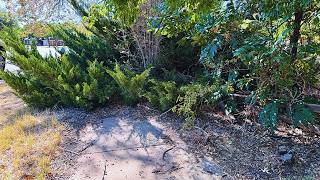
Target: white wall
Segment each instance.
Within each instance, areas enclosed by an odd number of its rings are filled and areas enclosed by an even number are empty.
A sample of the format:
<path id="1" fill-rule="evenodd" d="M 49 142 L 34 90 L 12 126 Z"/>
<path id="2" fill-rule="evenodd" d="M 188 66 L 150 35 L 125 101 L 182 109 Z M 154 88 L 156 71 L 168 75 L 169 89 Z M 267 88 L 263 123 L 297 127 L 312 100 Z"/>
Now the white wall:
<path id="1" fill-rule="evenodd" d="M 37 49 L 42 57 L 49 57 L 51 55 L 53 57 L 59 57 L 61 56 L 58 52 L 54 47 L 42 46 L 37 46 Z M 20 68 L 12 64 L 10 61 L 6 60 L 6 65 L 5 70 L 9 72 L 14 72 L 12 73 L 18 72 Z M 66 53 L 67 52 L 69 51 L 67 47 L 63 47 L 66 49 Z M 63 48 L 61 47 L 56 47 L 59 48 Z"/>

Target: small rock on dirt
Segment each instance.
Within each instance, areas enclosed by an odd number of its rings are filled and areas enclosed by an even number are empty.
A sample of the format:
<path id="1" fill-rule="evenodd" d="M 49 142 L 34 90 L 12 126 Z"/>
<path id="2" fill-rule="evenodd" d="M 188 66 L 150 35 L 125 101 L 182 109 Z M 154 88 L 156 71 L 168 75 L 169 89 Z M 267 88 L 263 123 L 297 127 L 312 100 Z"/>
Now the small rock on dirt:
<path id="1" fill-rule="evenodd" d="M 284 164 L 287 164 L 290 163 L 288 164 L 292 163 L 293 157 L 293 153 L 291 152 L 289 152 L 281 156 L 281 158 L 280 158 Z"/>
<path id="2" fill-rule="evenodd" d="M 280 159 L 283 164 L 291 164 L 293 161 L 293 152 L 287 147 L 283 145 L 282 145 L 278 147 L 278 152 L 280 156 Z"/>
<path id="3" fill-rule="evenodd" d="M 206 160 L 203 160 L 201 164 L 203 171 L 207 172 L 208 173 L 213 174 L 217 176 L 223 176 L 224 174 L 220 167 L 217 165 L 205 159 Z"/>

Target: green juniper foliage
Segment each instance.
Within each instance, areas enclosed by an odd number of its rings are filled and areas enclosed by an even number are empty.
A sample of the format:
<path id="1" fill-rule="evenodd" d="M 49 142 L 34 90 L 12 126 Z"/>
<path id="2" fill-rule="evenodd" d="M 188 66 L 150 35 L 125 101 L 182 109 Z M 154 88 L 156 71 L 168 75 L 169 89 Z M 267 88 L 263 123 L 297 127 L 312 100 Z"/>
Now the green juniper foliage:
<path id="1" fill-rule="evenodd" d="M 182 86 L 180 89 L 181 93 L 177 99 L 177 104 L 174 106 L 173 111 L 180 115 L 184 116 L 186 119 L 186 123 L 184 127 L 189 128 L 193 126 L 196 118 L 196 114 L 202 104 L 208 104 L 215 105 L 222 96 L 222 92 L 220 89 L 220 85 L 218 81 L 215 82 L 211 84 L 205 84 L 196 82 L 185 86 Z"/>
<path id="2" fill-rule="evenodd" d="M 144 95 L 149 102 L 154 106 L 158 108 L 162 111 L 165 111 L 171 108 L 175 105 L 176 99 L 179 93 L 179 90 L 175 82 L 167 81 L 169 82 L 163 82 L 155 80 L 156 79 L 150 79 L 148 85 L 149 89 Z"/>
<path id="3" fill-rule="evenodd" d="M 16 91 L 18 95 L 30 105 L 41 108 L 51 107 L 56 105 L 61 106 L 70 106 L 91 109 L 95 107 L 103 105 L 108 102 L 113 95 L 115 86 L 113 80 L 106 72 L 106 68 L 101 62 L 93 61 L 82 61 L 87 64 L 85 69 L 80 68 L 79 64 L 73 62 L 67 55 L 60 58 L 55 58 L 51 57 L 45 58 L 41 57 L 34 47 L 29 52 L 25 47 L 17 34 L 19 33 L 12 29 L 6 29 L 1 32 L 1 36 L 7 46 L 6 48 L 10 53 L 9 59 L 21 69 L 20 72 L 16 73 L 5 72 L 1 73 L 1 77 Z"/>
<path id="4" fill-rule="evenodd" d="M 113 71 L 111 70 L 107 70 L 107 72 L 116 82 L 121 91 L 121 95 L 122 99 L 125 104 L 133 105 L 137 103 L 143 95 L 143 90 L 145 85 L 146 85 L 149 75 L 151 69 L 150 68 L 146 70 L 140 74 L 135 74 L 134 72 L 127 69 L 126 72 L 122 71 L 119 64 L 116 64 L 116 65 Z"/>
<path id="5" fill-rule="evenodd" d="M 101 38 L 95 35 L 88 35 L 78 31 L 72 27 L 68 28 L 64 27 L 52 27 L 54 36 L 56 36 L 62 39 L 67 47 L 72 50 L 68 55 L 75 63 L 79 64 L 85 68 L 89 65 L 84 61 L 91 60 L 96 60 L 99 62 L 103 62 L 105 66 L 112 67 L 116 61 L 121 62 L 121 57 L 123 57 L 113 44 L 111 44 L 112 40 L 110 39 Z"/>

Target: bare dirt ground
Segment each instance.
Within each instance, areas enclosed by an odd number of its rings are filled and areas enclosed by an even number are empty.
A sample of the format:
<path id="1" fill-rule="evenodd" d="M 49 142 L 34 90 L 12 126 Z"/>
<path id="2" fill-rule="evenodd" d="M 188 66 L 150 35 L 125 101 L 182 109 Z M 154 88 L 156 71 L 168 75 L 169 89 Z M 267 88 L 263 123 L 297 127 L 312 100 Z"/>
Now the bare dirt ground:
<path id="1" fill-rule="evenodd" d="M 213 163 L 216 164 L 234 179 L 320 179 L 320 144 L 318 127 L 314 132 L 303 131 L 299 128 L 287 127 L 283 126 L 279 128 L 279 131 L 271 132 L 265 130 L 255 123 L 245 123 L 241 125 L 231 124 L 219 117 L 214 118 L 210 116 L 199 122 L 199 126 L 205 131 L 193 130 L 182 134 L 183 139 L 191 146 L 188 147 L 200 157 L 210 157 Z"/>
<path id="2" fill-rule="evenodd" d="M 213 174 L 202 171 L 201 162 L 189 149 L 187 145 L 172 128 L 163 126 L 163 124 L 156 121 L 156 114 L 146 111 L 140 107 L 134 108 L 119 106 L 111 108 L 103 109 L 89 113 L 70 109 L 63 112 L 58 112 L 62 121 L 73 130 L 65 136 L 66 140 L 62 147 L 66 155 L 61 159 L 56 161 L 57 172 L 68 172 L 60 178 L 78 179 L 175 179 L 213 179 L 222 175 L 221 172 Z M 60 161 L 69 161 L 72 165 L 73 169 L 71 172 L 70 167 L 58 168 L 62 165 Z M 67 116 L 72 114 L 73 116 Z M 68 141 L 73 143 L 67 143 Z"/>
<path id="3" fill-rule="evenodd" d="M 64 117 L 66 123 L 77 129 L 74 138 L 77 142 L 74 146 L 79 155 L 68 152 L 74 159 L 74 170 L 67 177 L 74 179 L 99 179 L 103 178 L 109 179 L 217 179 L 320 179 L 320 134 L 316 126 L 311 127 L 312 131 L 288 126 L 280 126 L 279 131 L 271 132 L 264 130 L 256 123 L 248 121 L 241 125 L 232 123 L 223 117 L 209 113 L 203 119 L 199 119 L 196 128 L 186 131 L 182 129 L 183 120 L 173 114 L 163 114 L 145 105 L 140 105 L 136 107 L 117 106 L 110 108 L 100 109 L 94 112 L 89 113 L 76 110 L 69 110 L 65 113 L 70 115 Z M 95 176 L 89 172 L 97 172 L 97 176 Z M 66 146 L 65 150 L 74 148 Z"/>
<path id="4" fill-rule="evenodd" d="M 315 179 L 320 179 L 320 133 L 318 126 L 312 126 L 310 130 L 283 125 L 274 133 L 261 128 L 254 120 L 247 120 L 242 123 L 231 122 L 227 119 L 212 113 L 208 113 L 198 120 L 195 128 L 187 131 L 182 129 L 183 119 L 169 113 L 163 114 L 143 104 L 136 107 L 114 106 L 97 110 L 92 112 L 87 112 L 75 109 L 58 109 L 52 110 L 56 117 L 66 127 L 62 134 L 62 142 L 59 148 L 59 154 L 51 165 L 53 170 L 46 179 L 188 179 Z M 7 104 L 0 108 L 1 113 L 8 110 L 14 110 L 18 103 L 24 104 L 18 98 L 14 98 L 10 92 L 0 93 L 1 103 L 5 99 Z M 12 97 L 12 107 L 9 101 Z"/>
<path id="5" fill-rule="evenodd" d="M 8 116 L 16 114 L 20 111 L 26 107 L 23 101 L 13 94 L 12 90 L 2 81 L 0 80 L 0 121 L 0 126 L 2 122 L 3 124 L 5 120 L 4 118 Z"/>

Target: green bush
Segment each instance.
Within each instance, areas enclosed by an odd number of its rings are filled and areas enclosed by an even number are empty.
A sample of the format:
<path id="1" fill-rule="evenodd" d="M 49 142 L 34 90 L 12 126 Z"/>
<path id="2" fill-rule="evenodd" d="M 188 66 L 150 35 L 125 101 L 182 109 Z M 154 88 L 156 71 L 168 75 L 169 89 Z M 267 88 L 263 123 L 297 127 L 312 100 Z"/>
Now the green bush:
<path id="1" fill-rule="evenodd" d="M 149 89 L 144 95 L 149 102 L 154 106 L 158 108 L 162 111 L 165 111 L 171 108 L 175 105 L 176 99 L 178 95 L 178 87 L 177 87 L 175 82 L 169 82 L 171 81 L 166 82 L 162 82 L 152 79 L 153 80 L 149 80 L 149 84 L 148 85 Z"/>
<path id="2" fill-rule="evenodd" d="M 71 50 L 68 55 L 73 62 L 81 65 L 81 68 L 85 68 L 89 65 L 85 61 L 92 60 L 96 60 L 99 62 L 103 62 L 105 66 L 113 67 L 115 62 L 122 62 L 120 57 L 124 57 L 126 60 L 125 56 L 120 53 L 112 42 L 112 40 L 101 38 L 93 34 L 85 34 L 71 27 L 52 27 L 53 35 L 62 39 L 67 47 Z"/>
<path id="3" fill-rule="evenodd" d="M 193 46 L 190 41 L 186 41 L 182 42 L 179 38 L 164 38 L 162 41 L 161 46 L 161 50 L 159 54 L 159 56 L 156 62 L 155 67 L 161 69 L 165 69 L 169 71 L 173 71 L 183 73 L 183 74 L 194 75 L 196 70 L 200 68 L 201 67 L 198 61 L 199 58 L 200 48 L 196 46 Z"/>
<path id="4" fill-rule="evenodd" d="M 100 63 L 96 61 L 83 61 L 82 64 L 76 63 L 68 56 L 64 56 L 60 58 L 52 58 L 54 57 L 45 58 L 41 57 L 34 47 L 29 52 L 25 47 L 21 41 L 16 30 L 6 29 L 0 32 L 1 37 L 6 44 L 6 48 L 10 53 L 9 59 L 20 68 L 20 72 L 17 73 L 3 72 L 0 75 L 16 92 L 22 99 L 30 105 L 40 108 L 54 107 L 55 105 L 60 106 L 69 106 L 90 109 L 106 104 L 114 94 L 115 85 L 111 77 L 107 74 L 106 69 L 102 62 Z M 86 68 L 80 68 L 81 65 Z"/>
<path id="5" fill-rule="evenodd" d="M 70 106 L 83 107 L 87 109 L 91 109 L 97 107 L 105 105 L 111 98 L 115 93 L 116 86 L 112 79 L 106 72 L 106 68 L 103 64 L 96 61 L 92 62 L 88 61 L 88 66 L 84 72 L 79 67 L 72 64 L 66 59 L 66 62 L 61 64 L 61 72 L 58 76 L 58 88 L 60 99 L 64 105 Z"/>
<path id="6" fill-rule="evenodd" d="M 222 96 L 222 92 L 220 88 L 221 88 L 219 82 L 215 82 L 211 84 L 204 84 L 196 82 L 189 85 L 183 86 L 180 88 L 181 94 L 177 99 L 177 104 L 173 109 L 173 111 L 180 115 L 184 116 L 186 119 L 185 128 L 189 128 L 193 126 L 195 121 L 197 112 L 200 108 L 200 106 L 204 104 L 208 104 L 215 105 L 217 102 Z"/>
<path id="7" fill-rule="evenodd" d="M 314 113 L 308 108 L 306 106 L 303 102 L 299 102 L 291 105 L 288 109 L 288 115 L 287 115 L 292 121 L 293 125 L 297 126 L 301 125 L 308 126 L 314 123 L 316 119 L 316 117 Z M 266 105 L 259 115 L 259 119 L 262 125 L 267 128 L 272 128 L 270 129 L 275 130 L 279 122 L 279 111 L 281 110 L 281 106 L 288 104 L 284 102 L 282 102 L 278 100 L 279 101 L 274 101 Z"/>
<path id="8" fill-rule="evenodd" d="M 274 117 L 273 113 L 284 114 L 292 114 L 287 107 L 294 107 L 297 102 L 304 101 L 306 90 L 310 87 L 319 87 L 319 61 L 315 61 L 320 56 L 320 46 L 319 35 L 315 32 L 319 32 L 319 16 L 314 15 L 320 13 L 316 7 L 320 5 L 319 1 L 289 1 L 281 4 L 269 1 L 245 1 L 236 3 L 232 1 L 218 1 L 214 3 L 198 0 L 185 2 L 181 0 L 165 1 L 156 7 L 157 15 L 151 18 L 151 29 L 156 33 L 170 37 L 176 37 L 182 34 L 186 35 L 180 40 L 192 40 L 192 43 L 201 46 L 199 61 L 205 66 L 204 70 L 214 78 L 218 77 L 223 84 L 227 84 L 231 82 L 234 89 L 233 93 L 245 95 L 251 94 L 255 96 L 254 105 L 265 108 L 261 113 L 262 123 L 266 123 L 268 127 L 274 127 L 278 121 Z M 310 121 L 312 119 L 305 106 L 300 112 L 302 119 Z M 274 105 L 275 100 L 282 103 L 278 106 Z"/>
<path id="9" fill-rule="evenodd" d="M 146 85 L 149 75 L 151 69 L 146 70 L 140 74 L 135 74 L 134 72 L 127 69 L 126 72 L 122 71 L 119 65 L 120 64 L 116 64 L 114 71 L 110 70 L 107 70 L 107 73 L 114 79 L 118 86 L 121 91 L 121 97 L 124 103 L 129 105 L 133 105 L 139 102 L 139 101 L 143 95 L 144 87 Z"/>

